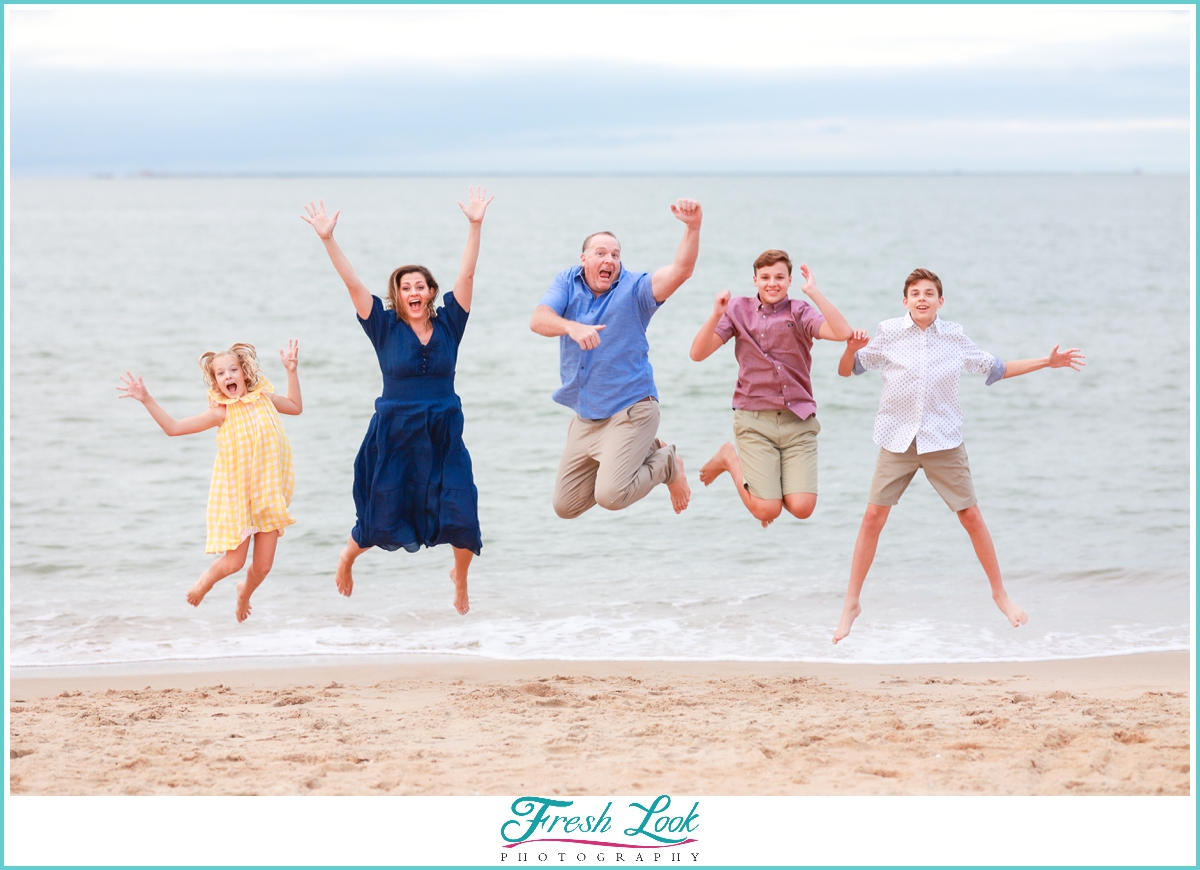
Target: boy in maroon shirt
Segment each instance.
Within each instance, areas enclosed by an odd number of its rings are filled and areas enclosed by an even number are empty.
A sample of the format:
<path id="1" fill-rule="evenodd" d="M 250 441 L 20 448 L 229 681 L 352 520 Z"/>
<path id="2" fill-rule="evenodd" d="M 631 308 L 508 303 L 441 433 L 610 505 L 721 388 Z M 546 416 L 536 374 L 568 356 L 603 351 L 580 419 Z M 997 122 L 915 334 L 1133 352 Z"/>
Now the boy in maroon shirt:
<path id="1" fill-rule="evenodd" d="M 810 376 L 812 343 L 815 338 L 846 342 L 853 333 L 844 316 L 820 292 L 806 264 L 799 267 L 805 280 L 801 289 L 815 305 L 787 298 L 792 281 L 792 263 L 785 250 L 767 250 L 755 260 L 753 281 L 758 291 L 756 297 L 732 297 L 728 289 L 717 294 L 713 311 L 694 339 L 689 356 L 697 362 L 709 357 L 731 337 L 736 337 L 735 353 L 740 368 L 733 400 L 736 447 L 727 441 L 700 470 L 700 480 L 707 486 L 722 473 L 728 471 L 745 506 L 765 529 L 785 509 L 800 520 L 809 517 L 815 508 L 817 493 L 816 435 L 821 430 L 816 418 Z"/>

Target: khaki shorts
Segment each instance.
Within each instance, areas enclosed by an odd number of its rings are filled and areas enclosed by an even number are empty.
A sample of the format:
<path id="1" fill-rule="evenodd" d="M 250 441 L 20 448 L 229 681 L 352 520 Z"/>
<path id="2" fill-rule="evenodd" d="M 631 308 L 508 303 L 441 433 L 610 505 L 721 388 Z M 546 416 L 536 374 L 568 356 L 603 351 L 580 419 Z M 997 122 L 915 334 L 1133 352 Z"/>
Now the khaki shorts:
<path id="1" fill-rule="evenodd" d="M 788 493 L 817 493 L 817 436 L 821 428 L 814 414 L 803 420 L 789 410 L 756 411 L 735 409 L 733 423 L 736 447 L 748 491 L 758 498 L 780 500 Z"/>
<path id="2" fill-rule="evenodd" d="M 957 512 L 975 505 L 977 501 L 971 477 L 965 445 L 961 443 L 956 448 L 917 454 L 915 440 L 905 453 L 894 453 L 881 448 L 878 458 L 868 500 L 872 504 L 889 507 L 896 505 L 918 469 L 923 469 L 926 477 L 951 510 Z"/>

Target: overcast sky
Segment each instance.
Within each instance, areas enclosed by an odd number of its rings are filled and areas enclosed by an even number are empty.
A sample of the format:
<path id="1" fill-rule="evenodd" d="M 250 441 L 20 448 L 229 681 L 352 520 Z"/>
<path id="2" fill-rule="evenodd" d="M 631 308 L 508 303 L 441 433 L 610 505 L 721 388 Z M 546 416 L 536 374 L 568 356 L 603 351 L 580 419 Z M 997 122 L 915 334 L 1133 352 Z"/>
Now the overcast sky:
<path id="1" fill-rule="evenodd" d="M 1191 7 L 893 6 L 486 6 L 451 7 L 124 6 L 4 7 L 11 166 L 14 175 L 80 175 L 139 172 L 594 172 L 1185 171 L 1189 170 L 1194 19 Z"/>

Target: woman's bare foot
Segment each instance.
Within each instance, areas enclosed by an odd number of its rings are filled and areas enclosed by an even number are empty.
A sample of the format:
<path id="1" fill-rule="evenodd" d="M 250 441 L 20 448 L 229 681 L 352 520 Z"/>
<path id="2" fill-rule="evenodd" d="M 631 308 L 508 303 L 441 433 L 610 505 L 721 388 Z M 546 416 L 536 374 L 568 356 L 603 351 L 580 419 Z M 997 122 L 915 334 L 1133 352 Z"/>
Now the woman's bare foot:
<path id="1" fill-rule="evenodd" d="M 736 451 L 732 443 L 726 441 L 718 450 L 711 459 L 702 466 L 699 473 L 700 480 L 706 486 L 710 485 L 721 474 L 730 470 L 730 453 L 736 458 Z M 764 528 L 768 524 L 764 523 Z"/>
<path id="2" fill-rule="evenodd" d="M 670 494 L 673 510 L 678 514 L 688 507 L 690 500 L 691 490 L 687 480 L 683 462 L 681 458 L 676 455 L 672 457 L 676 465 L 675 472 L 672 480 L 667 485 Z"/>
<path id="3" fill-rule="evenodd" d="M 354 560 L 345 548 L 340 555 L 335 577 L 336 586 L 339 593 L 347 597 L 351 596 L 353 588 L 352 566 Z"/>
<path id="4" fill-rule="evenodd" d="M 467 583 L 465 578 L 460 582 L 457 575 L 457 569 L 453 567 L 449 571 L 449 576 L 455 586 L 455 590 L 454 607 L 460 615 L 464 615 L 468 613 L 469 609 L 469 604 L 467 587 Z"/>
<path id="5" fill-rule="evenodd" d="M 833 643 L 836 644 L 850 633 L 851 627 L 857 616 L 861 614 L 861 605 L 856 601 L 852 606 L 848 602 L 845 607 L 838 627 L 833 638 Z"/>
<path id="6" fill-rule="evenodd" d="M 1007 593 L 1001 593 L 993 596 L 994 600 L 997 605 L 1009 620 L 1013 627 L 1016 628 L 1027 623 L 1028 617 L 1024 611 L 1008 598 Z"/>
<path id="7" fill-rule="evenodd" d="M 243 622 L 249 617 L 251 610 L 249 595 L 246 591 L 246 580 L 237 583 L 236 618 L 239 623 Z"/>
<path id="8" fill-rule="evenodd" d="M 202 576 L 187 592 L 185 597 L 188 603 L 194 606 L 198 606 L 215 584 L 217 580 L 206 580 Z"/>

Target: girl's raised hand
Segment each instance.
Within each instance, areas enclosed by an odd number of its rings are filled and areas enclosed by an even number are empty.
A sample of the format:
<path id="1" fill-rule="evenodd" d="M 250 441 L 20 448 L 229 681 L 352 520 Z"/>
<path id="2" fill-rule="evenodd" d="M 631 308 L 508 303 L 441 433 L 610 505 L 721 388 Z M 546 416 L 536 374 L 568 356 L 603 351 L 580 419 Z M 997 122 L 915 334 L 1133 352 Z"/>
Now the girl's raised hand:
<path id="1" fill-rule="evenodd" d="M 305 206 L 306 214 L 302 214 L 300 217 L 314 227 L 319 236 L 323 239 L 331 239 L 340 213 L 340 209 L 331 217 L 327 215 L 322 199 L 318 205 L 311 202 Z"/>
<path id="2" fill-rule="evenodd" d="M 121 376 L 124 385 L 115 388 L 122 392 L 117 398 L 133 398 L 140 402 L 144 403 L 149 396 L 140 377 L 136 377 L 127 371 L 126 374 Z"/>
<path id="3" fill-rule="evenodd" d="M 285 369 L 289 372 L 296 372 L 298 363 L 298 340 L 289 338 L 287 350 L 279 349 L 280 357 Z"/>
<path id="4" fill-rule="evenodd" d="M 488 199 L 486 188 L 480 187 L 469 187 L 469 203 L 465 206 L 460 200 L 458 204 L 470 222 L 475 223 L 482 222 L 487 207 L 494 198 L 494 195 Z"/>

